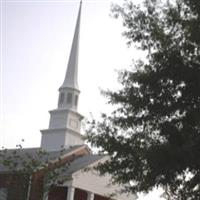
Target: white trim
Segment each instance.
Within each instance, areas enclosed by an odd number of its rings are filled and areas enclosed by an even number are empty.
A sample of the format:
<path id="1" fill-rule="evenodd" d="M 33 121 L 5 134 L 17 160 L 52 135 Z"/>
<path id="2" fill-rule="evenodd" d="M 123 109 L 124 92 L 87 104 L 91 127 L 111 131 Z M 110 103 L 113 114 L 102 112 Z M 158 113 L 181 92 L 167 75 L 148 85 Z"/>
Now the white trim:
<path id="1" fill-rule="evenodd" d="M 74 135 L 76 136 L 80 136 L 81 139 L 82 137 L 84 136 L 80 134 L 80 133 L 73 130 L 69 128 L 56 128 L 54 129 L 48 129 L 40 130 L 42 134 L 48 134 L 49 132 L 49 134 L 53 132 L 53 133 L 56 132 L 60 131 L 63 132 L 63 131 L 68 132 L 68 131 Z"/>
<path id="2" fill-rule="evenodd" d="M 60 113 L 65 112 L 63 113 L 70 112 L 71 112 L 76 115 L 82 118 L 84 118 L 84 116 L 72 109 L 63 108 L 65 109 L 63 109 L 60 108 L 52 110 L 49 111 L 50 115 L 52 113 Z"/>
<path id="3" fill-rule="evenodd" d="M 94 193 L 90 192 L 87 192 L 87 200 L 94 200 Z"/>
<path id="4" fill-rule="evenodd" d="M 32 175 L 30 175 L 29 178 L 28 188 L 27 193 L 27 198 L 25 199 L 29 200 L 30 196 L 31 187 L 32 183 Z"/>
<path id="5" fill-rule="evenodd" d="M 0 200 L 7 200 L 8 189 L 6 188 L 2 188 L 4 187 L 0 188 Z"/>
<path id="6" fill-rule="evenodd" d="M 74 198 L 75 188 L 71 186 L 72 187 L 68 187 L 67 194 L 67 199 L 65 200 L 74 200 Z"/>

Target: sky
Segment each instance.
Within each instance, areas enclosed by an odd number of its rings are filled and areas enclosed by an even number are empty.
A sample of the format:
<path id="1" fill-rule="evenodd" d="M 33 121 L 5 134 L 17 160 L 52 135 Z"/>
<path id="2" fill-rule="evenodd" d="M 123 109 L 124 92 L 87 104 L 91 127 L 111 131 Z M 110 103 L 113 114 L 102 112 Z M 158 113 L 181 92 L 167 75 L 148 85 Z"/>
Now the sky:
<path id="1" fill-rule="evenodd" d="M 41 135 L 40 130 L 48 128 L 49 119 L 49 115 L 48 111 L 57 108 L 58 93 L 58 89 L 63 82 L 67 66 L 79 5 L 79 1 L 73 0 L 74 1 L 66 0 L 62 1 L 36 0 L 1 0 L 1 12 L 0 19 L 1 20 L 0 61 L 0 147 L 10 148 L 14 148 L 17 144 L 21 144 L 25 147 L 36 147 L 40 146 Z M 79 102 L 79 112 L 87 118 L 91 116 L 98 118 L 101 112 L 108 112 L 113 109 L 106 103 L 106 99 L 100 93 L 100 89 L 109 89 L 114 90 L 119 88 L 117 81 L 117 71 L 123 69 L 131 69 L 132 59 L 137 59 L 143 57 L 142 53 L 132 48 L 128 48 L 126 44 L 126 39 L 121 36 L 123 30 L 121 20 L 112 18 L 110 10 L 111 2 L 120 4 L 124 1 L 118 0 L 83 0 L 81 22 L 78 81 L 81 92 Z M 141 197 L 141 199 L 159 199 L 154 193 L 153 196 Z"/>
<path id="2" fill-rule="evenodd" d="M 26 147 L 40 146 L 40 130 L 48 128 L 49 115 L 48 111 L 57 107 L 58 89 L 63 82 L 67 66 L 79 5 L 79 1 L 50 1 L 46 0 L 42 1 L 16 0 L 8 0 L 2 1 L 1 24 L 1 118 L 0 145 L 7 148 L 14 147 L 24 139 L 23 146 Z M 106 99 L 100 95 L 100 89 L 117 89 L 117 73 L 116 71 L 130 66 L 134 51 L 127 48 L 126 41 L 121 35 L 122 29 L 120 20 L 113 19 L 110 15 L 110 9 L 111 1 L 97 0 L 83 1 L 81 23 L 79 61 L 79 85 L 81 92 L 79 103 L 79 112 L 87 117 L 93 116 L 96 117 L 102 112 L 107 112 L 109 108 L 106 105 Z M 115 3 L 120 2 L 116 0 Z"/>

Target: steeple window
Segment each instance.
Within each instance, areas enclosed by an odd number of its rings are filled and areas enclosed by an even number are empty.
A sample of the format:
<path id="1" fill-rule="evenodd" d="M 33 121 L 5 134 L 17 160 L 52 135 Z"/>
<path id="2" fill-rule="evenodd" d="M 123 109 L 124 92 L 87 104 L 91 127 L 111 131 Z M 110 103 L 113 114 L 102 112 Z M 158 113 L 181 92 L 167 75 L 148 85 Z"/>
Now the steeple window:
<path id="1" fill-rule="evenodd" d="M 71 104 L 72 102 L 72 93 L 68 93 L 67 96 L 67 104 Z"/>
<path id="2" fill-rule="evenodd" d="M 64 98 L 65 98 L 63 91 L 62 93 L 61 91 L 59 99 L 59 104 L 62 104 L 64 102 Z"/>
<path id="3" fill-rule="evenodd" d="M 75 106 L 77 106 L 78 102 L 78 95 L 75 95 Z"/>

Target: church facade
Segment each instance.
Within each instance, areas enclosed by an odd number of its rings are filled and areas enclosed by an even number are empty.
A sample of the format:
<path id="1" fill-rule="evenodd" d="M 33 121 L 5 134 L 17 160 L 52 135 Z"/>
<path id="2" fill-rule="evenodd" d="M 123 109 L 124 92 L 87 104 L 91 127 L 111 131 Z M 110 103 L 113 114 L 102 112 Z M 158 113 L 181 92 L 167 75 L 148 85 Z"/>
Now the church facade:
<path id="1" fill-rule="evenodd" d="M 50 120 L 48 129 L 42 130 L 41 133 L 42 134 L 41 147 L 37 148 L 17 149 L 7 150 L 6 155 L 1 152 L 0 157 L 0 200 L 106 200 L 110 199 L 123 200 L 135 200 L 137 196 L 121 193 L 121 186 L 110 184 L 111 177 L 109 175 L 101 176 L 99 174 L 93 167 L 97 166 L 99 163 L 104 162 L 110 158 L 106 155 L 97 155 L 92 153 L 88 146 L 84 144 L 84 140 L 81 134 L 81 121 L 83 117 L 78 111 L 78 104 L 80 92 L 77 79 L 78 73 L 79 34 L 80 30 L 81 11 L 82 3 L 80 4 L 77 21 L 66 73 L 63 83 L 59 89 L 59 94 L 57 108 L 50 111 Z M 52 184 L 48 191 L 44 191 L 44 187 L 45 177 L 47 170 L 54 170 L 62 166 L 66 169 L 57 176 L 64 179 L 61 183 L 56 182 Z M 24 164 L 28 161 L 34 162 L 39 161 L 42 165 L 31 173 L 26 176 L 22 176 Z M 15 168 L 10 168 L 8 163 L 4 164 L 11 158 L 15 158 L 17 160 Z M 47 152 L 44 155 L 43 151 Z"/>

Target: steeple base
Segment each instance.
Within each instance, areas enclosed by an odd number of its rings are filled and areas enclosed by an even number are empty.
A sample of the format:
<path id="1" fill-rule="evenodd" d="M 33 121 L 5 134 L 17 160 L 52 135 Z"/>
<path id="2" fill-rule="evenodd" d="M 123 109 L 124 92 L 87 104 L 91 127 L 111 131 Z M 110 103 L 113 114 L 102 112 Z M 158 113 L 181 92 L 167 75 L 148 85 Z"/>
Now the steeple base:
<path id="1" fill-rule="evenodd" d="M 51 129 L 41 130 L 42 136 L 41 144 L 41 148 L 47 151 L 59 151 L 63 149 L 67 149 L 71 147 L 76 145 L 80 145 L 84 144 L 83 137 L 78 133 L 70 129 L 66 128 L 62 128 L 58 129 Z"/>

